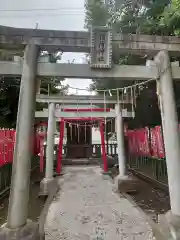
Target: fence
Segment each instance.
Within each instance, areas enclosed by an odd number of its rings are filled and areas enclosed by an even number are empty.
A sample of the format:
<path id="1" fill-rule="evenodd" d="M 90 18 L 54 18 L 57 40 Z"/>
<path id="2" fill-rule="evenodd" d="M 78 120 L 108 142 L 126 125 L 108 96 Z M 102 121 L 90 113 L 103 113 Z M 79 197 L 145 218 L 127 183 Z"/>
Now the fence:
<path id="1" fill-rule="evenodd" d="M 92 152 L 92 158 L 101 158 L 102 154 L 101 144 L 90 144 L 92 145 L 88 145 L 87 147 L 91 146 Z M 117 144 L 105 144 L 106 150 L 107 155 L 110 156 L 116 156 L 117 154 Z M 67 145 L 63 145 L 63 149 L 62 152 L 64 157 L 66 156 L 67 152 Z M 57 156 L 58 149 L 58 145 L 55 145 L 55 150 Z M 46 157 L 46 147 L 45 145 L 44 152 L 44 157 Z M 79 146 L 78 145 L 74 145 L 75 148 Z"/>
<path id="2" fill-rule="evenodd" d="M 0 129 L 0 197 L 1 195 L 1 194 L 9 189 L 11 179 L 11 175 L 13 158 L 14 149 L 15 143 L 15 139 L 16 131 L 13 129 Z M 35 134 L 34 143 L 33 155 L 37 155 L 39 150 L 39 139 Z M 36 159 L 33 157 L 31 165 L 32 169 L 37 166 L 38 162 L 38 159 Z"/>
<path id="3" fill-rule="evenodd" d="M 164 145 L 163 141 L 162 130 L 160 126 L 157 126 L 153 128 L 148 128 L 148 127 L 140 129 L 132 130 L 128 130 L 127 134 L 128 150 L 128 163 L 130 168 L 135 170 L 155 180 L 165 184 L 167 183 L 167 173 L 165 155 Z"/>
<path id="4" fill-rule="evenodd" d="M 105 146 L 106 152 L 108 156 L 113 156 L 117 155 L 117 144 L 105 144 Z M 92 156 L 96 158 L 101 158 L 102 151 L 101 146 L 101 144 L 92 144 Z"/>

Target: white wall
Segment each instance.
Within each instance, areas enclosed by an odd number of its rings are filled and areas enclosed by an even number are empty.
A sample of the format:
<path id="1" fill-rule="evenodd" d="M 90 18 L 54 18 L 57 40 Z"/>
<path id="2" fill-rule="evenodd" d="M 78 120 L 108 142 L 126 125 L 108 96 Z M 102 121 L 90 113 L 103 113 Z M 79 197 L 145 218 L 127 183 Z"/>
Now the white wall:
<path id="1" fill-rule="evenodd" d="M 98 128 L 94 128 L 93 126 L 92 131 L 92 144 L 101 144 L 101 139 L 100 132 Z"/>

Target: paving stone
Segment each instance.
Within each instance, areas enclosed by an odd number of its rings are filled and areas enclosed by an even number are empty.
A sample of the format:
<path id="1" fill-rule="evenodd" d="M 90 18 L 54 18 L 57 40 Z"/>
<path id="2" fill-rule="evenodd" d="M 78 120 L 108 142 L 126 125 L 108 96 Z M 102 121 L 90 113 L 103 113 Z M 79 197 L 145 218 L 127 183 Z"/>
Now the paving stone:
<path id="1" fill-rule="evenodd" d="M 104 180 L 101 174 L 101 169 L 97 167 L 84 166 L 86 167 L 66 167 L 63 177 L 63 185 L 61 179 L 61 188 L 51 205 L 46 219 L 45 228 L 46 240 L 77 240 L 127 240 L 125 239 L 134 240 L 138 239 L 141 240 L 153 240 L 152 231 L 150 227 L 136 207 L 135 207 L 126 199 L 122 196 L 120 196 L 112 191 L 112 181 Z"/>

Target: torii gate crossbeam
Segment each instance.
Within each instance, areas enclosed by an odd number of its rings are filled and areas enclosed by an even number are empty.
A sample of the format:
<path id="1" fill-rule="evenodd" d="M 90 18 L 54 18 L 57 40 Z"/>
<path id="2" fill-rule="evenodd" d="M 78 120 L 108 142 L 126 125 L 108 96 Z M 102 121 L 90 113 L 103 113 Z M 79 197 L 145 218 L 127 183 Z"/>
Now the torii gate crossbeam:
<path id="1" fill-rule="evenodd" d="M 25 45 L 29 44 L 30 40 L 33 40 L 34 44 L 40 46 L 42 50 L 52 51 L 75 52 L 90 52 L 91 45 L 89 40 L 90 38 L 90 33 L 83 31 L 71 31 L 51 30 L 29 29 L 7 27 L 5 26 L 0 26 L 0 47 L 7 49 L 23 49 Z M 135 54 L 142 55 L 146 54 L 151 55 L 155 55 L 159 51 L 163 49 L 168 51 L 170 55 L 176 56 L 180 56 L 180 38 L 173 36 L 161 36 L 149 35 L 127 34 L 115 34 L 113 37 L 113 51 L 115 55 L 124 52 L 134 52 Z"/>
<path id="2" fill-rule="evenodd" d="M 158 71 L 155 66 L 151 66 L 147 67 L 148 66 L 125 65 L 116 65 L 111 69 L 101 70 L 103 69 L 97 69 L 95 70 L 90 68 L 88 64 L 71 64 L 49 63 L 38 63 L 37 72 L 37 76 L 45 76 L 50 77 L 54 76 L 58 77 L 71 78 L 96 79 L 94 78 L 105 79 L 122 80 L 124 81 L 145 80 L 152 78 L 156 79 L 158 76 Z M 14 62 L 0 61 L 0 75 L 5 76 L 21 76 L 23 67 L 23 62 Z M 173 66 L 172 69 L 172 75 L 174 80 L 180 80 L 180 67 Z"/>

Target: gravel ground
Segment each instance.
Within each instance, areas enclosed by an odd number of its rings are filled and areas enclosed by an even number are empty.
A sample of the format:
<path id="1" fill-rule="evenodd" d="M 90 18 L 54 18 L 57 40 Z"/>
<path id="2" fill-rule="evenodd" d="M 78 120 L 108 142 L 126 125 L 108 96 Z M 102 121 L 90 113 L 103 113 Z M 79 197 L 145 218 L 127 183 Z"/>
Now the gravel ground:
<path id="1" fill-rule="evenodd" d="M 120 196 L 112 191 L 112 182 L 108 179 L 104 179 L 100 172 L 101 171 L 99 167 L 89 167 L 66 167 L 64 176 L 63 177 L 63 182 L 60 178 L 58 182 L 62 185 L 60 190 L 50 207 L 47 217 L 45 227 L 46 240 L 66 239 L 67 240 L 121 240 L 125 239 L 134 240 L 138 239 L 141 240 L 153 240 L 152 233 L 150 226 L 146 223 L 141 214 L 127 199 L 122 196 Z"/>
<path id="2" fill-rule="evenodd" d="M 156 182 L 153 183 L 155 184 L 150 183 L 139 178 L 130 171 L 127 173 L 132 177 L 133 177 L 139 181 L 139 184 L 138 191 L 131 194 L 131 197 L 134 201 L 150 218 L 157 223 L 158 221 L 158 216 L 159 214 L 163 214 L 169 211 L 170 209 L 170 201 L 168 192 L 162 190 L 157 187 Z M 111 174 L 112 178 L 117 177 L 118 173 L 117 169 L 112 169 Z"/>
<path id="3" fill-rule="evenodd" d="M 170 210 L 170 202 L 169 195 L 168 193 L 161 190 L 156 187 L 153 187 L 153 185 L 140 179 L 137 180 L 140 181 L 140 185 L 141 187 L 137 193 L 133 195 L 131 195 L 132 198 L 136 203 L 145 213 L 151 217 L 151 219 L 157 223 L 158 221 L 158 215 L 160 214 L 164 214 Z"/>

